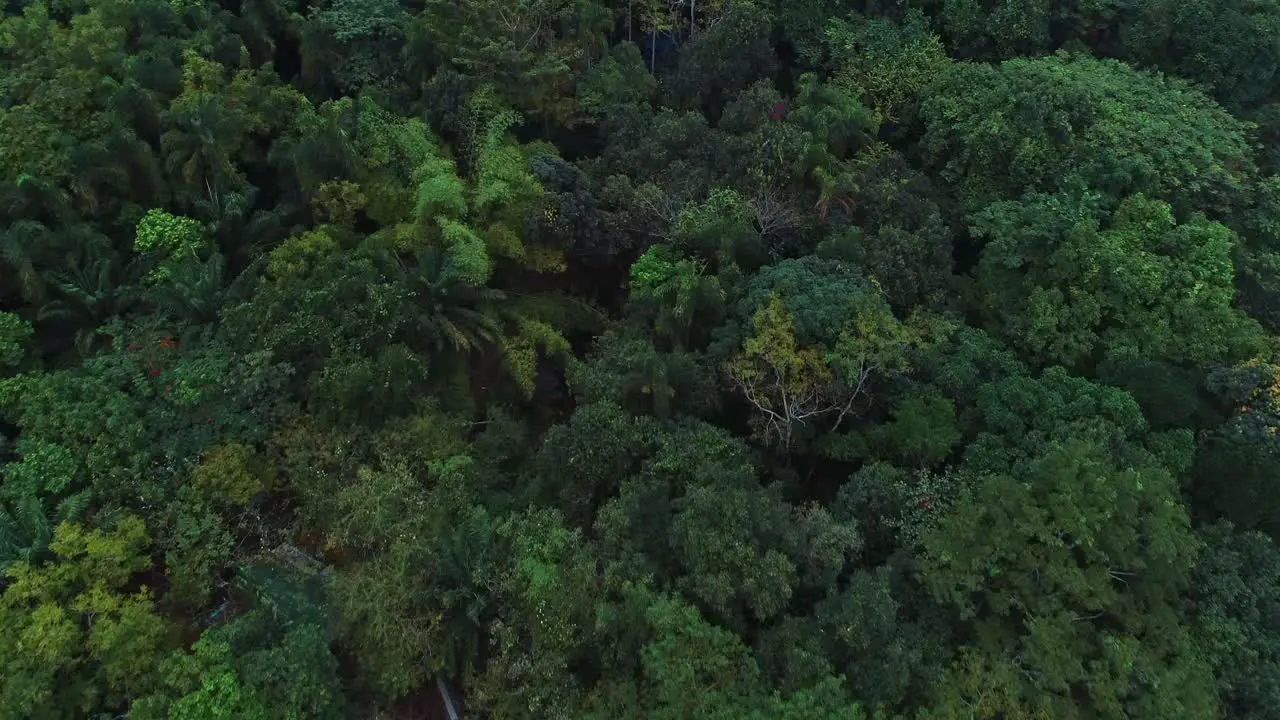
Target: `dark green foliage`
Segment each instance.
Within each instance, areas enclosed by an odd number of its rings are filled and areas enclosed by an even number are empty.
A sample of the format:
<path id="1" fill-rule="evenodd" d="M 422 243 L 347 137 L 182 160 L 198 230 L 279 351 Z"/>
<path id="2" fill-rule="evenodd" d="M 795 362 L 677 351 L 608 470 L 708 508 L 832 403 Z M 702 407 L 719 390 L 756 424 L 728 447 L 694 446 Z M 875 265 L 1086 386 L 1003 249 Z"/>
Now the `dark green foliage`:
<path id="1" fill-rule="evenodd" d="M 1237 110 L 1253 107 L 1273 98 L 1276 73 L 1280 68 L 1280 9 L 1273 3 L 1227 2 L 1169 2 L 1165 0 L 1149 0 L 1136 4 L 1136 18 L 1123 29 L 1121 40 L 1128 54 L 1136 60 L 1207 86 L 1226 108 Z"/>
<path id="2" fill-rule="evenodd" d="M 436 718 L 445 684 L 465 717 L 671 720 L 1269 718 L 1280 714 L 1280 573 L 1274 539 L 1280 536 L 1280 103 L 1275 95 L 1279 15 L 1274 2 L 967 0 L 841 3 L 833 0 L 317 0 L 16 0 L 0 12 L 0 718 Z"/>
<path id="3" fill-rule="evenodd" d="M 1220 687 L 1226 710 L 1233 718 L 1266 718 L 1280 709 L 1280 649 L 1277 645 L 1277 610 L 1280 606 L 1280 558 L 1274 541 L 1256 532 L 1234 532 L 1229 522 L 1205 528 L 1203 538 L 1206 544 L 1195 570 L 1191 594 L 1192 612 L 1196 628 L 1200 632 Z"/>

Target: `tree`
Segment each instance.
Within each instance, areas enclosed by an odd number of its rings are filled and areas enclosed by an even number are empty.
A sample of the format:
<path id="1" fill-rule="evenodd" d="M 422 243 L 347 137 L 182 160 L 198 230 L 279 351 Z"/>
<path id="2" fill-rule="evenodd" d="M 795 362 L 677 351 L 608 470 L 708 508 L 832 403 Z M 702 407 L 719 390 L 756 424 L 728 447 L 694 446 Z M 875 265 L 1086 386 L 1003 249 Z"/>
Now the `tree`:
<path id="1" fill-rule="evenodd" d="M 309 22 L 318 26 L 304 31 L 309 38 L 309 53 L 323 56 L 323 51 L 311 44 L 320 44 L 330 38 L 337 46 L 331 53 L 336 56 L 332 59 L 333 67 L 324 68 L 333 75 L 339 89 L 345 94 L 354 94 L 367 85 L 396 85 L 399 80 L 395 61 L 405 41 L 403 27 L 409 19 L 400 3 L 387 0 L 335 0 L 312 10 L 308 17 Z"/>
<path id="2" fill-rule="evenodd" d="M 863 393 L 872 368 L 864 366 L 854 377 L 839 381 L 848 385 L 847 389 L 837 384 L 837 379 L 816 349 L 798 349 L 790 317 L 776 296 L 751 319 L 756 333 L 744 341 L 743 351 L 726 365 L 726 370 L 746 399 L 761 416 L 761 433 L 767 441 L 779 444 L 783 450 L 789 450 L 797 428 L 823 416 L 834 415 L 833 429 L 837 429 Z"/>
<path id="3" fill-rule="evenodd" d="M 1280 584 L 1280 556 L 1273 540 L 1257 532 L 1236 532 L 1228 522 L 1207 527 L 1202 534 L 1206 546 L 1195 569 L 1190 594 L 1190 611 L 1217 678 L 1224 709 L 1231 717 L 1260 718 L 1273 714 L 1280 705 L 1280 649 L 1274 611 L 1280 601 L 1276 591 Z"/>
<path id="4" fill-rule="evenodd" d="M 1223 368 L 1210 373 L 1207 384 L 1222 406 L 1229 409 L 1225 421 L 1201 437 L 1194 468 L 1194 492 L 1201 508 L 1231 521 L 1242 530 L 1261 530 L 1275 537 L 1280 531 L 1280 508 L 1273 500 L 1273 489 L 1280 480 L 1276 463 L 1276 454 L 1280 449 L 1276 434 L 1280 424 L 1280 389 L 1277 385 L 1277 367 L 1271 363 L 1254 360 L 1233 368 Z"/>
<path id="5" fill-rule="evenodd" d="M 919 11 L 910 11 L 899 26 L 883 19 L 835 18 L 827 23 L 822 34 L 823 44 L 838 67 L 836 78 L 838 83 L 857 91 L 868 106 L 875 109 L 884 125 L 892 124 L 904 130 L 915 125 L 925 92 L 948 71 L 951 63 L 939 38 L 930 31 L 927 20 Z"/>
<path id="6" fill-rule="evenodd" d="M 87 529 L 76 524 L 60 524 L 50 546 L 55 558 L 50 564 L 17 563 L 6 570 L 7 584 L 0 601 L 0 648 L 4 649 L 6 683 L 0 693 L 0 712 L 11 717 L 69 717 L 124 709 L 129 699 L 146 693 L 160 681 L 155 660 L 170 645 L 171 628 L 155 611 L 149 589 L 128 590 L 132 575 L 150 566 L 145 551 L 148 541 L 142 520 L 123 515 L 109 531 Z"/>
<path id="7" fill-rule="evenodd" d="M 1126 198 L 1104 222 L 1097 195 L 1029 195 L 1024 200 L 995 203 L 971 219 L 974 235 L 986 241 L 977 272 L 978 301 L 992 329 L 1037 363 L 1056 363 L 1084 369 L 1101 358 L 1147 358 L 1202 367 L 1242 359 L 1261 350 L 1261 330 L 1235 307 L 1231 257 L 1236 238 L 1226 227 L 1196 215 L 1179 225 L 1168 204 L 1140 195 Z"/>
<path id="8" fill-rule="evenodd" d="M 895 372 L 905 366 L 905 348 L 915 341 L 913 331 L 896 320 L 880 295 L 855 273 L 840 262 L 810 258 L 787 260 L 764 269 L 753 279 L 739 307 L 739 315 L 748 315 L 743 340 L 724 368 L 757 413 L 762 437 L 788 450 L 801 427 L 820 417 L 825 419 L 823 430 L 836 430 L 844 420 L 862 409 L 857 407 L 879 375 Z"/>
<path id="9" fill-rule="evenodd" d="M 1067 436 L 1045 446 L 1028 463 L 1015 466 L 1011 472 L 978 478 L 972 493 L 924 539 L 922 579 L 939 601 L 952 604 L 969 627 L 984 661 L 1008 673 L 1009 692 L 1024 709 L 1051 717 L 1122 716 L 1137 714 L 1153 717 L 1211 716 L 1218 710 L 1209 666 L 1178 610 L 1177 596 L 1189 583 L 1189 570 L 1199 549 L 1172 475 L 1159 466 L 1119 464 L 1103 443 Z"/>
<path id="10" fill-rule="evenodd" d="M 566 529 L 555 511 L 533 510 L 511 516 L 497 528 L 498 536 L 508 550 L 496 589 L 499 600 L 491 630 L 491 655 L 485 671 L 474 679 L 472 698 L 495 717 L 522 717 L 531 714 L 570 714 L 581 698 L 582 682 L 571 669 L 572 661 L 590 648 L 594 616 L 600 591 L 596 562 L 579 531 Z"/>
<path id="11" fill-rule="evenodd" d="M 727 99 L 759 79 L 772 76 L 776 69 L 776 60 L 768 41 L 770 18 L 765 10 L 753 3 L 725 3 L 727 9 L 711 27 L 697 34 L 681 49 L 675 70 L 664 82 L 668 104 L 679 109 L 703 109 L 709 117 L 716 118 Z M 660 7 L 666 3 L 655 3 Z"/>
<path id="12" fill-rule="evenodd" d="M 578 407 L 568 422 L 551 428 L 532 464 L 535 480 L 534 495 L 549 499 L 561 512 L 567 525 L 580 528 L 590 527 L 600 507 L 615 495 L 622 481 L 638 472 L 641 462 L 655 451 L 659 431 L 657 424 L 648 418 L 631 418 L 619 407 L 607 401 Z M 572 473 L 565 474 L 565 468 L 572 469 Z"/>
<path id="13" fill-rule="evenodd" d="M 1253 107 L 1272 98 L 1274 77 L 1280 68 L 1280 45 L 1276 39 L 1280 27 L 1280 9 L 1269 3 L 1174 3 L 1163 0 L 1151 0 L 1137 4 L 1135 18 L 1121 29 L 1121 42 L 1128 56 L 1137 61 L 1160 68 L 1168 73 L 1207 85 L 1223 105 L 1234 111 Z"/>
<path id="14" fill-rule="evenodd" d="M 855 164 L 853 190 L 849 196 L 848 224 L 834 223 L 833 232 L 814 249 L 820 257 L 841 260 L 860 268 L 885 295 L 895 310 L 905 312 L 917 307 L 936 308 L 946 305 L 956 284 L 952 271 L 956 248 L 951 227 L 944 217 L 930 182 L 910 167 L 902 155 L 877 149 L 862 155 Z"/>
<path id="15" fill-rule="evenodd" d="M 1014 59 L 997 66 L 958 64 L 940 78 L 921 108 L 926 130 L 921 146 L 931 165 L 974 211 L 998 199 L 1016 199 L 1028 190 L 1052 193 L 1082 184 L 1102 194 L 1110 204 L 1138 192 L 1170 203 L 1178 214 L 1199 211 L 1223 214 L 1242 203 L 1252 164 L 1241 124 L 1209 99 L 1181 81 L 1131 69 L 1120 62 L 1066 54 L 1031 60 Z"/>
<path id="16" fill-rule="evenodd" d="M 704 344 L 710 329 L 718 325 L 724 314 L 724 293 L 717 278 L 706 273 L 704 262 L 681 257 L 679 252 L 667 245 L 654 245 L 631 265 L 630 299 L 632 316 L 652 322 L 654 338 L 666 341 L 677 348 L 695 348 Z"/>
<path id="17" fill-rule="evenodd" d="M 212 616 L 222 616 L 194 642 L 190 652 L 174 652 L 161 662 L 166 681 L 156 694 L 136 699 L 130 709 L 130 717 L 148 718 L 267 717 L 341 718 L 343 699 L 337 675 L 337 660 L 329 649 L 328 617 L 324 614 L 321 577 L 304 575 L 300 569 L 289 569 L 277 561 L 276 566 L 263 563 L 246 566 L 237 576 L 238 599 L 248 607 L 227 617 L 225 603 Z"/>
<path id="18" fill-rule="evenodd" d="M 600 684 L 587 702 L 584 718 L 605 718 L 621 710 L 629 715 L 662 718 L 704 717 L 711 718 L 789 718 L 822 717 L 856 720 L 864 717 L 859 706 L 851 700 L 839 680 L 827 675 L 808 687 L 785 695 L 762 687 L 759 670 L 747 647 L 733 634 L 707 622 L 696 609 L 675 598 L 642 587 L 628 590 L 642 610 L 636 620 L 643 626 L 644 641 L 640 650 L 641 666 L 638 676 Z"/>
<path id="19" fill-rule="evenodd" d="M 437 44 L 441 56 L 463 71 L 495 85 L 503 98 L 522 110 L 550 121 L 572 126 L 577 116 L 572 94 L 574 78 L 608 53 L 603 32 L 610 22 L 610 13 L 596 2 L 574 2 L 570 0 L 525 0 L 512 7 L 490 0 L 467 0 L 457 3 L 432 0 L 428 2 L 420 21 L 424 30 Z"/>

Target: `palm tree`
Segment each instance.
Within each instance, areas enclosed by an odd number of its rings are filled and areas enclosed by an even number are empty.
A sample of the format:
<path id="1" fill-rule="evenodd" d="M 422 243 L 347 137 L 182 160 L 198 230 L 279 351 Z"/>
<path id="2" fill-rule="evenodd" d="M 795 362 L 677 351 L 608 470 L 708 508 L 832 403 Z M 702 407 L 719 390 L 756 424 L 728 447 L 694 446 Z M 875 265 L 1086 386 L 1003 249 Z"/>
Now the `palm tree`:
<path id="1" fill-rule="evenodd" d="M 217 322 L 225 293 L 224 280 L 226 273 L 226 260 L 221 254 L 215 253 L 207 262 L 190 259 L 170 267 L 167 277 L 151 290 L 150 299 L 162 313 L 191 325 L 211 325 Z"/>
<path id="2" fill-rule="evenodd" d="M 203 98 L 189 116 L 178 119 L 179 126 L 164 133 L 161 138 L 161 150 L 164 157 L 166 171 L 187 185 L 189 198 L 193 202 L 203 196 L 217 203 L 218 195 L 230 186 L 239 184 L 239 175 L 230 155 L 237 144 L 226 139 L 242 137 L 239 129 L 232 127 L 234 119 L 215 99 Z"/>
<path id="3" fill-rule="evenodd" d="M 35 257 L 40 248 L 48 247 L 48 240 L 53 234 L 44 224 L 31 220 L 19 220 L 0 232 L 0 287 L 17 289 L 22 300 L 28 303 L 40 301 L 44 295 L 44 280 L 37 268 Z"/>
<path id="4" fill-rule="evenodd" d="M 217 247 L 227 258 L 232 268 L 242 268 L 275 246 L 289 234 L 288 220 L 299 212 L 287 201 L 270 210 L 258 207 L 259 189 L 249 183 L 238 189 L 204 197 L 194 203 L 195 215 L 207 222 L 217 243 Z"/>
<path id="5" fill-rule="evenodd" d="M 141 273 L 141 264 L 136 260 L 121 268 L 115 255 L 101 255 L 86 260 L 83 256 L 90 254 L 84 251 L 81 259 L 73 264 L 68 272 L 51 274 L 51 291 L 54 298 L 39 308 L 38 319 L 60 318 L 69 321 L 75 329 L 74 343 L 81 355 L 86 355 L 94 349 L 100 337 L 99 328 L 109 319 L 122 315 L 135 305 L 138 299 L 137 281 Z"/>
<path id="6" fill-rule="evenodd" d="M 72 151 L 71 189 L 83 209 L 90 213 L 112 217 L 117 214 L 115 207 L 123 198 L 148 208 L 164 204 L 166 186 L 157 160 L 150 146 L 140 140 L 129 130 L 122 130 L 105 137 L 80 144 Z"/>
<path id="7" fill-rule="evenodd" d="M 67 192 L 32 176 L 22 175 L 13 183 L 0 183 L 0 288 L 16 290 L 23 302 L 37 304 L 45 300 L 47 283 L 45 273 L 51 269 L 57 269 L 67 264 L 66 255 L 77 250 L 110 249 L 110 241 L 88 225 L 79 221 L 71 208 L 71 198 Z"/>
<path id="8" fill-rule="evenodd" d="M 507 298 L 503 292 L 492 288 L 470 284 L 448 272 L 444 251 L 435 245 L 417 253 L 411 266 L 403 266 L 403 279 L 409 288 L 413 304 L 416 309 L 415 324 L 435 355 L 439 356 L 451 349 L 455 353 L 465 354 L 482 348 L 496 346 L 502 334 L 502 327 L 497 315 L 497 306 Z"/>

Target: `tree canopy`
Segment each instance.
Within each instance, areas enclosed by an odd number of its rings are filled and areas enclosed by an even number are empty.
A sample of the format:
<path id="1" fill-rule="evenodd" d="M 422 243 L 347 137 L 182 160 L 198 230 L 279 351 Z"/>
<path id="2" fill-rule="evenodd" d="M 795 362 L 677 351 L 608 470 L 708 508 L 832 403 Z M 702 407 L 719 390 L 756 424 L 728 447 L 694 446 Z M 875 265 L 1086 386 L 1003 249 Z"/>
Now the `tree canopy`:
<path id="1" fill-rule="evenodd" d="M 843 3 L 832 0 L 316 0 L 11 0 L 0 14 L 0 719 L 426 718 L 557 718 L 940 720 L 1280 717 L 1280 4 L 1275 2 L 966 0 Z"/>

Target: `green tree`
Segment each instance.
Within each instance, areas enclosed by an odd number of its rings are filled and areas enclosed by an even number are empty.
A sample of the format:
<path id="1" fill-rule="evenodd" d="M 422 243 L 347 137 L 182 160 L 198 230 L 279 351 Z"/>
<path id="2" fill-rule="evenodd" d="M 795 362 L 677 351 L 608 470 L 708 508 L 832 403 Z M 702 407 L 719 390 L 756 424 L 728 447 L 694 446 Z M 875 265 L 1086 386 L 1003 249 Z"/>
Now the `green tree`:
<path id="1" fill-rule="evenodd" d="M 926 128 L 921 149 L 945 181 L 959 193 L 969 210 L 977 210 L 993 200 L 1018 198 L 1028 190 L 1051 193 L 1081 184 L 1102 193 L 1109 203 L 1138 192 L 1170 203 L 1178 213 L 1197 211 L 1224 213 L 1242 204 L 1252 165 L 1242 123 L 1182 81 L 1134 70 L 1118 61 L 1061 54 L 1033 60 L 1015 59 L 998 65 L 956 64 L 932 88 L 921 109 Z"/>
<path id="2" fill-rule="evenodd" d="M 1196 215 L 1179 225 L 1168 204 L 1140 195 L 1124 199 L 1108 219 L 1098 211 L 1098 196 L 1029 196 L 1020 201 L 994 203 L 972 219 L 973 234 L 986 241 L 976 275 L 978 300 L 990 328 L 1038 363 L 1057 363 L 1088 370 L 1089 364 L 1103 358 L 1163 360 L 1203 367 L 1243 359 L 1261 350 L 1261 329 L 1234 307 L 1232 256 L 1236 238 L 1226 227 Z"/>
<path id="3" fill-rule="evenodd" d="M 845 419 L 856 415 L 876 380 L 905 368 L 906 347 L 915 342 L 915 332 L 895 318 L 882 296 L 845 264 L 813 257 L 787 261 L 765 268 L 752 280 L 738 308 L 746 329 L 740 346 L 727 361 L 726 370 L 757 413 L 762 437 L 788 450 L 800 429 L 821 418 L 826 430 L 836 430 Z"/>
<path id="4" fill-rule="evenodd" d="M 1280 447 L 1277 434 L 1280 430 L 1280 370 L 1271 363 L 1254 360 L 1236 367 L 1217 370 L 1210 374 L 1207 385 L 1227 411 L 1226 421 L 1202 436 L 1194 467 L 1194 494 L 1202 507 L 1233 522 L 1243 530 L 1261 530 L 1275 537 L 1280 531 L 1280 507 L 1274 502 L 1274 489 L 1280 481 L 1276 460 Z"/>
<path id="5" fill-rule="evenodd" d="M 1207 527 L 1202 533 L 1206 546 L 1195 569 L 1190 594 L 1190 612 L 1217 678 L 1225 712 L 1232 717 L 1261 718 L 1274 713 L 1280 705 L 1280 628 L 1276 627 L 1274 610 L 1280 600 L 1276 592 L 1280 585 L 1280 556 L 1273 540 L 1257 532 L 1235 532 L 1228 522 Z"/>
<path id="6" fill-rule="evenodd" d="M 1172 476 L 1160 466 L 1120 464 L 1101 442 L 1067 437 L 1045 445 L 1029 462 L 1015 466 L 1010 473 L 987 475 L 977 480 L 972 491 L 923 541 L 922 580 L 940 602 L 951 603 L 970 627 L 985 663 L 1008 669 L 1008 690 L 1025 713 L 1038 712 L 1048 717 L 1161 717 L 1212 716 L 1218 709 L 1209 666 L 1178 610 L 1178 594 L 1185 589 L 1199 547 Z"/>
<path id="7" fill-rule="evenodd" d="M 146 554 L 148 539 L 141 519 L 124 515 L 110 531 L 90 530 L 75 524 L 59 525 L 50 547 L 55 558 L 48 564 L 17 563 L 6 570 L 7 585 L 0 599 L 0 644 L 4 651 L 6 681 L 0 694 L 0 713 L 8 717 L 75 717 L 124 709 L 130 699 L 150 691 L 160 680 L 157 668 L 159 654 L 171 647 L 171 627 L 155 611 L 149 589 L 129 590 L 131 576 L 151 566 Z"/>
<path id="8" fill-rule="evenodd" d="M 573 97 L 573 84 L 578 75 L 607 54 L 608 45 L 603 32 L 612 20 L 606 8 L 594 2 L 577 2 L 573 0 L 523 0 L 512 7 L 490 0 L 466 0 L 460 3 L 429 1 L 420 19 L 424 31 L 437 45 L 441 56 L 463 71 L 495 85 L 503 98 L 522 110 L 556 123 L 573 125 L 578 114 Z"/>
<path id="9" fill-rule="evenodd" d="M 1186 2 L 1176 3 L 1165 0 L 1149 0 L 1136 4 L 1135 18 L 1121 28 L 1121 42 L 1127 55 L 1140 62 L 1160 68 L 1168 73 L 1207 85 L 1224 105 L 1235 112 L 1272 99 L 1274 78 L 1280 67 L 1280 9 L 1270 3 L 1229 2 L 1225 3 Z"/>
<path id="10" fill-rule="evenodd" d="M 190 652 L 174 652 L 159 664 L 166 680 L 158 693 L 135 700 L 128 716 L 142 720 L 153 718 L 341 718 L 343 701 L 337 670 L 337 660 L 330 650 L 329 619 L 324 612 L 322 578 L 304 575 L 300 568 L 289 569 L 278 562 L 274 565 L 263 563 L 243 567 L 237 578 L 237 601 L 247 607 L 224 616 L 228 604 L 221 605 L 212 615 L 224 615 L 193 644 Z"/>

